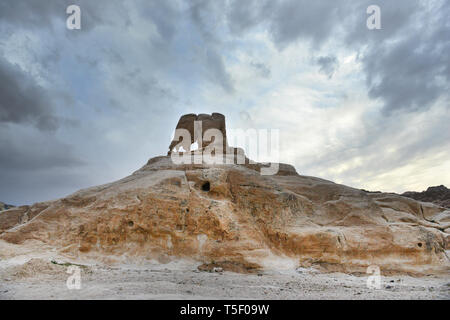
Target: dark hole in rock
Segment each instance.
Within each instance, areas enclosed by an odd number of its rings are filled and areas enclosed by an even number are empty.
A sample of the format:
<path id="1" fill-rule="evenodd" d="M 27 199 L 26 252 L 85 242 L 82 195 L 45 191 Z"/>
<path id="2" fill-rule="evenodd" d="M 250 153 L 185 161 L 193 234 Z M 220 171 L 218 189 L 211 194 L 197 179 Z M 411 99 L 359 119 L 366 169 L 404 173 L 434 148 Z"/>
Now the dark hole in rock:
<path id="1" fill-rule="evenodd" d="M 189 213 L 189 208 L 186 208 L 186 213 Z"/>
<path id="2" fill-rule="evenodd" d="M 134 226 L 134 222 L 133 221 L 129 221 L 128 224 L 129 228 L 130 227 Z"/>
<path id="3" fill-rule="evenodd" d="M 422 247 L 422 243 L 420 243 L 416 244 L 420 247 Z"/>
<path id="4" fill-rule="evenodd" d="M 202 185 L 202 190 L 205 191 L 210 191 L 210 184 L 208 181 L 206 182 Z"/>

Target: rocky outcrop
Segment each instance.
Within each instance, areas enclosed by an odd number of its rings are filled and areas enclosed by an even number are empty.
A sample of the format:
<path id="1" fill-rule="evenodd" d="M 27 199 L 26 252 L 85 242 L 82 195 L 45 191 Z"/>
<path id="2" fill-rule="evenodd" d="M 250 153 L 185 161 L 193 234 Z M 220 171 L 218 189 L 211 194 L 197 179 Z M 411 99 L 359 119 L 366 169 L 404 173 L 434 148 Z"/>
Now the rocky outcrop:
<path id="1" fill-rule="evenodd" d="M 254 169 L 237 165 L 210 166 L 206 165 L 173 165 L 170 156 L 156 158 L 130 176 L 113 183 L 82 190 L 63 199 L 7 211 L 2 214 L 0 239 L 11 243 L 25 245 L 30 241 L 38 241 L 69 257 L 98 259 L 106 255 L 110 261 L 121 257 L 155 259 L 163 261 L 179 258 L 197 259 L 199 263 L 233 267 L 237 270 L 256 270 L 260 268 L 277 268 L 277 261 L 289 259 L 293 266 L 316 266 L 328 271 L 363 272 L 368 265 L 375 264 L 381 267 L 382 272 L 408 272 L 412 273 L 447 272 L 449 265 L 445 252 L 448 247 L 450 212 L 433 204 L 423 203 L 394 194 L 377 193 L 372 194 L 317 178 L 286 173 L 282 175 L 262 176 Z"/>
<path id="2" fill-rule="evenodd" d="M 8 210 L 9 209 L 14 207 L 13 205 L 9 205 L 5 203 L 1 202 L 0 203 L 0 211 Z"/>
<path id="3" fill-rule="evenodd" d="M 446 188 L 443 184 L 439 186 L 429 187 L 426 191 L 418 192 L 413 192 L 409 191 L 402 194 L 402 196 L 408 197 L 417 200 L 425 202 L 430 202 L 443 207 L 450 209 L 450 189 Z"/>
<path id="4" fill-rule="evenodd" d="M 275 269 L 288 265 L 293 268 L 314 266 L 324 271 L 365 272 L 368 265 L 379 265 L 383 274 L 405 272 L 413 274 L 436 273 L 448 273 L 450 264 L 447 254 L 450 229 L 450 211 L 430 203 L 419 202 L 396 194 L 366 192 L 318 178 L 299 175 L 292 166 L 281 164 L 277 174 L 265 176 L 260 174 L 262 164 L 175 164 L 170 156 L 161 156 L 149 160 L 147 164 L 129 176 L 113 183 L 81 190 L 62 199 L 9 210 L 0 215 L 0 241 L 19 246 L 38 245 L 70 258 L 98 260 L 109 263 L 148 259 L 155 259 L 164 262 L 182 258 L 195 260 L 206 270 L 217 268 L 242 272 L 254 272 L 260 269 Z"/>
<path id="5" fill-rule="evenodd" d="M 24 206 L 14 207 L 3 212 L 0 216 L 0 233 L 5 231 L 17 226 L 27 223 L 28 221 L 32 219 L 44 209 L 48 206 L 44 203 L 39 203 L 32 206 Z"/>

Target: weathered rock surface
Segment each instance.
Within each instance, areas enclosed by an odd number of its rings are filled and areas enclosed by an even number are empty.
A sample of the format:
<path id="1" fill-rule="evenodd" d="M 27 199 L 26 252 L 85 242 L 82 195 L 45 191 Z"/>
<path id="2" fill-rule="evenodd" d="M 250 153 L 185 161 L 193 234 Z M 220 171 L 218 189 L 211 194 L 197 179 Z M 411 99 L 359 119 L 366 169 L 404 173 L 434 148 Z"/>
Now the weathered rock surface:
<path id="1" fill-rule="evenodd" d="M 423 203 L 394 194 L 370 193 L 314 177 L 298 175 L 291 166 L 285 165 L 277 176 L 261 176 L 256 165 L 174 165 L 168 155 L 152 159 L 144 166 L 130 176 L 112 183 L 79 191 L 63 199 L 7 210 L 0 215 L 0 241 L 22 245 L 41 243 L 68 257 L 96 259 L 102 256 L 132 260 L 136 258 L 157 259 L 164 262 L 179 258 L 196 259 L 199 263 L 242 272 L 251 272 L 261 268 L 276 269 L 280 263 L 290 263 L 292 268 L 316 265 L 326 271 L 365 272 L 367 265 L 379 265 L 384 275 L 390 272 L 409 272 L 415 274 L 449 272 L 449 261 L 445 251 L 448 247 L 450 220 L 450 211 L 429 203 Z"/>
<path id="2" fill-rule="evenodd" d="M 101 260 L 109 262 L 138 259 L 156 259 L 164 263 L 173 259 L 184 258 L 197 260 L 202 270 L 217 270 L 251 272 L 263 269 L 291 268 L 316 266 L 325 271 L 365 272 L 368 265 L 379 265 L 384 275 L 391 272 L 428 273 L 449 273 L 449 259 L 447 253 L 450 229 L 450 211 L 430 203 L 421 202 L 394 194 L 367 192 L 313 177 L 298 175 L 294 167 L 280 163 L 277 175 L 261 175 L 260 171 L 268 164 L 252 163 L 246 158 L 242 164 L 213 165 L 207 164 L 175 164 L 170 156 L 161 156 L 149 160 L 147 164 L 130 176 L 113 183 L 81 190 L 63 199 L 14 208 L 0 213 L 0 247 L 9 248 L 43 248 L 71 258 Z M 214 112 L 211 116 L 190 114 L 181 117 L 176 127 L 186 129 L 191 133 L 192 141 L 186 141 L 186 151 L 197 138 L 194 134 L 194 121 L 202 121 L 202 133 L 211 128 L 219 130 L 224 136 L 224 147 L 239 152 L 243 150 L 229 147 L 226 142 L 225 117 Z M 169 153 L 178 142 L 171 141 Z"/>
<path id="3" fill-rule="evenodd" d="M 450 189 L 449 189 L 442 185 L 438 186 L 430 187 L 425 191 L 419 192 L 415 192 L 409 191 L 402 194 L 402 196 L 408 197 L 417 200 L 425 202 L 431 202 L 440 206 L 450 209 Z"/>

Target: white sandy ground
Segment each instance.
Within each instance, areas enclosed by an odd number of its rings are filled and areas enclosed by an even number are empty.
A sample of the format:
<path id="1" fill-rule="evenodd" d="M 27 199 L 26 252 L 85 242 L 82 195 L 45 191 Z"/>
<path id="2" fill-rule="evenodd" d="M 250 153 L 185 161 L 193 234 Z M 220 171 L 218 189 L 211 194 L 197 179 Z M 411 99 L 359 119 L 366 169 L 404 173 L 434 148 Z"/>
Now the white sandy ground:
<path id="1" fill-rule="evenodd" d="M 429 276 L 418 278 L 407 276 L 381 276 L 381 289 L 370 289 L 366 287 L 367 276 L 357 276 L 338 273 L 324 274 L 311 269 L 274 271 L 248 275 L 228 272 L 200 272 L 196 270 L 197 263 L 181 261 L 164 264 L 152 262 L 130 265 L 125 264 L 113 266 L 89 265 L 81 270 L 81 289 L 68 290 L 66 280 L 70 275 L 66 273 L 68 267 L 51 263 L 51 258 L 42 256 L 30 260 L 30 256 L 26 255 L 7 259 L 0 259 L 0 299 L 443 299 L 450 300 L 450 278 L 446 276 Z"/>

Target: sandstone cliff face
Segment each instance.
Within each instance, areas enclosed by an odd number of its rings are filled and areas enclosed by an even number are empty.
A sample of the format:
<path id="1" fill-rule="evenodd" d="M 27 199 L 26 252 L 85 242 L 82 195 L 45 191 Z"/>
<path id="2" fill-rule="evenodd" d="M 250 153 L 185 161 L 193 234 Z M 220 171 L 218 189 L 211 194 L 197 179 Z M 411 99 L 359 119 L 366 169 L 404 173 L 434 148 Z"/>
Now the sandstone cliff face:
<path id="1" fill-rule="evenodd" d="M 107 255 L 110 261 L 122 259 L 157 259 L 164 261 L 181 258 L 195 259 L 206 266 L 220 266 L 229 270 L 248 272 L 262 268 L 275 268 L 288 264 L 293 268 L 300 266 L 316 266 L 325 271 L 365 272 L 367 265 L 377 264 L 385 275 L 390 272 L 409 272 L 415 274 L 449 272 L 449 261 L 447 253 L 450 228 L 450 211 L 429 203 L 423 203 L 394 194 L 370 193 L 317 178 L 298 175 L 292 166 L 282 164 L 277 175 L 263 176 L 258 173 L 258 165 L 174 165 L 168 155 L 151 159 L 147 164 L 130 176 L 112 183 L 79 191 L 63 199 L 11 209 L 0 214 L 0 241 L 22 245 L 41 243 L 61 254 L 69 257 L 98 259 Z"/>

